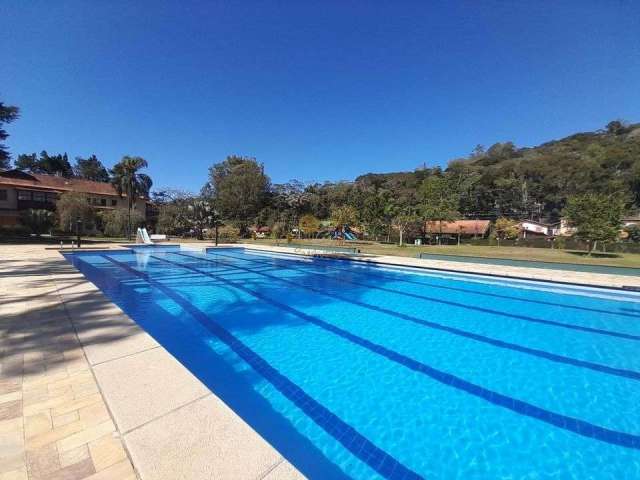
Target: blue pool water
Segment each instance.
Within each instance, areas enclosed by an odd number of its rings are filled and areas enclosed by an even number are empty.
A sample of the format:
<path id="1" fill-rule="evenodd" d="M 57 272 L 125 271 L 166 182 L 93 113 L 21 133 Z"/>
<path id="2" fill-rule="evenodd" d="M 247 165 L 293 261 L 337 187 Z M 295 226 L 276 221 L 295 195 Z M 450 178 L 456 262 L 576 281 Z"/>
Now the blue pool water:
<path id="1" fill-rule="evenodd" d="M 355 262 L 282 255 L 235 248 L 197 251 L 158 247 L 129 251 L 84 252 L 66 256 L 74 265 L 307 476 L 314 478 L 343 478 L 640 479 L 640 293 L 412 269 L 373 266 Z"/>

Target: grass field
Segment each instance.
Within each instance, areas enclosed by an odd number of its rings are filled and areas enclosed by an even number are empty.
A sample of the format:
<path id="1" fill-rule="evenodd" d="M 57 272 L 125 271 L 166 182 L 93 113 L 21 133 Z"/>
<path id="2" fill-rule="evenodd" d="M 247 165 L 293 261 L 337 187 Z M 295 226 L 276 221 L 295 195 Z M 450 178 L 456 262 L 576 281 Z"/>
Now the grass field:
<path id="1" fill-rule="evenodd" d="M 296 239 L 292 243 L 310 245 L 314 244 L 327 246 L 331 245 L 338 246 L 358 247 L 362 253 L 416 257 L 422 252 L 426 253 L 509 259 L 597 265 L 610 266 L 635 267 L 640 268 L 640 254 L 596 253 L 588 257 L 584 251 L 564 250 L 545 248 L 509 247 L 463 245 L 431 246 L 408 246 L 400 247 L 396 245 L 392 245 L 369 242 L 344 242 L 340 243 L 333 240 L 324 239 L 318 240 Z M 245 243 L 253 243 L 265 245 L 278 243 L 282 245 L 286 244 L 286 240 L 258 239 L 260 240 L 244 240 Z"/>

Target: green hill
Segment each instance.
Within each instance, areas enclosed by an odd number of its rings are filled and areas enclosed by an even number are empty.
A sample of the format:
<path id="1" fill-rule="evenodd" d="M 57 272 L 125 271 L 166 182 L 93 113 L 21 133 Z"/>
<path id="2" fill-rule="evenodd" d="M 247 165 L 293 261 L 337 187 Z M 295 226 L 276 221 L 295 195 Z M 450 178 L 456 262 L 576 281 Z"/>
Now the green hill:
<path id="1" fill-rule="evenodd" d="M 441 172 L 436 169 L 420 169 L 413 172 L 404 172 L 381 174 L 367 174 L 356 178 L 355 185 L 387 189 L 394 192 L 415 189 L 425 177 L 431 174 L 443 174 L 450 177 L 460 190 L 460 214 L 489 218 L 503 215 L 512 217 L 531 216 L 549 220 L 557 220 L 568 196 L 585 192 L 614 193 L 624 195 L 630 209 L 640 206 L 640 124 L 626 124 L 614 120 L 602 131 L 578 133 L 562 139 L 551 141 L 535 147 L 518 148 L 511 142 L 497 143 L 486 150 L 479 145 L 469 157 L 450 161 L 445 171 Z"/>

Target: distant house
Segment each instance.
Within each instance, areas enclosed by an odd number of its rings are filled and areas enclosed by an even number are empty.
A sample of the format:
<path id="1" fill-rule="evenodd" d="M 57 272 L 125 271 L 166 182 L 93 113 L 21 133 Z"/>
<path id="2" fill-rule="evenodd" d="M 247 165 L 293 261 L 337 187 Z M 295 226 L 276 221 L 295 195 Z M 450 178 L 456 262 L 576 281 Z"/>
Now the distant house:
<path id="1" fill-rule="evenodd" d="M 526 238 L 529 236 L 553 236 L 554 225 L 545 223 L 531 220 L 524 220 L 519 223 L 519 227 L 521 232 L 522 238 Z"/>
<path id="2" fill-rule="evenodd" d="M 568 221 L 563 217 L 560 222 L 552 223 L 548 223 L 531 220 L 522 220 L 519 224 L 522 238 L 535 237 L 542 237 L 570 236 L 575 233 L 576 229 L 570 226 Z"/>
<path id="3" fill-rule="evenodd" d="M 448 235 L 459 235 L 462 237 L 484 237 L 489 233 L 490 225 L 490 220 L 455 220 L 457 221 L 446 222 L 434 221 L 426 222 L 425 226 L 425 230 L 428 234 L 435 235 L 443 234 Z"/>
<path id="4" fill-rule="evenodd" d="M 561 218 L 560 222 L 553 225 L 552 228 L 551 235 L 556 236 L 562 236 L 566 237 L 571 236 L 576 233 L 577 229 L 571 226 L 566 218 Z"/>
<path id="5" fill-rule="evenodd" d="M 19 222 L 20 212 L 27 209 L 45 209 L 54 210 L 56 202 L 61 194 L 67 192 L 78 192 L 86 195 L 88 203 L 95 208 L 108 210 L 117 209 L 128 209 L 128 203 L 126 198 L 122 198 L 110 183 L 98 182 L 76 178 L 67 178 L 55 175 L 27 173 L 20 170 L 0 171 L 0 225 L 14 225 Z M 134 209 L 142 214 L 146 218 L 148 201 L 141 197 L 134 202 Z"/>

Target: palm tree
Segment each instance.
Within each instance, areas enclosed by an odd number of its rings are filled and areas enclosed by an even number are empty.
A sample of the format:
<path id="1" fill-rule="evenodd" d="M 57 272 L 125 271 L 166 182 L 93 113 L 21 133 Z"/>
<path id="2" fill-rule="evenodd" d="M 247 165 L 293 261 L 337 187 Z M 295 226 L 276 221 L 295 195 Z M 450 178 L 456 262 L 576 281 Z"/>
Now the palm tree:
<path id="1" fill-rule="evenodd" d="M 126 196 L 128 205 L 127 238 L 131 238 L 131 213 L 136 199 L 141 196 L 147 196 L 152 185 L 152 180 L 147 174 L 137 172 L 141 169 L 148 167 L 147 161 L 141 157 L 124 156 L 119 163 L 115 165 L 111 171 L 112 178 L 111 182 L 120 196 Z"/>

